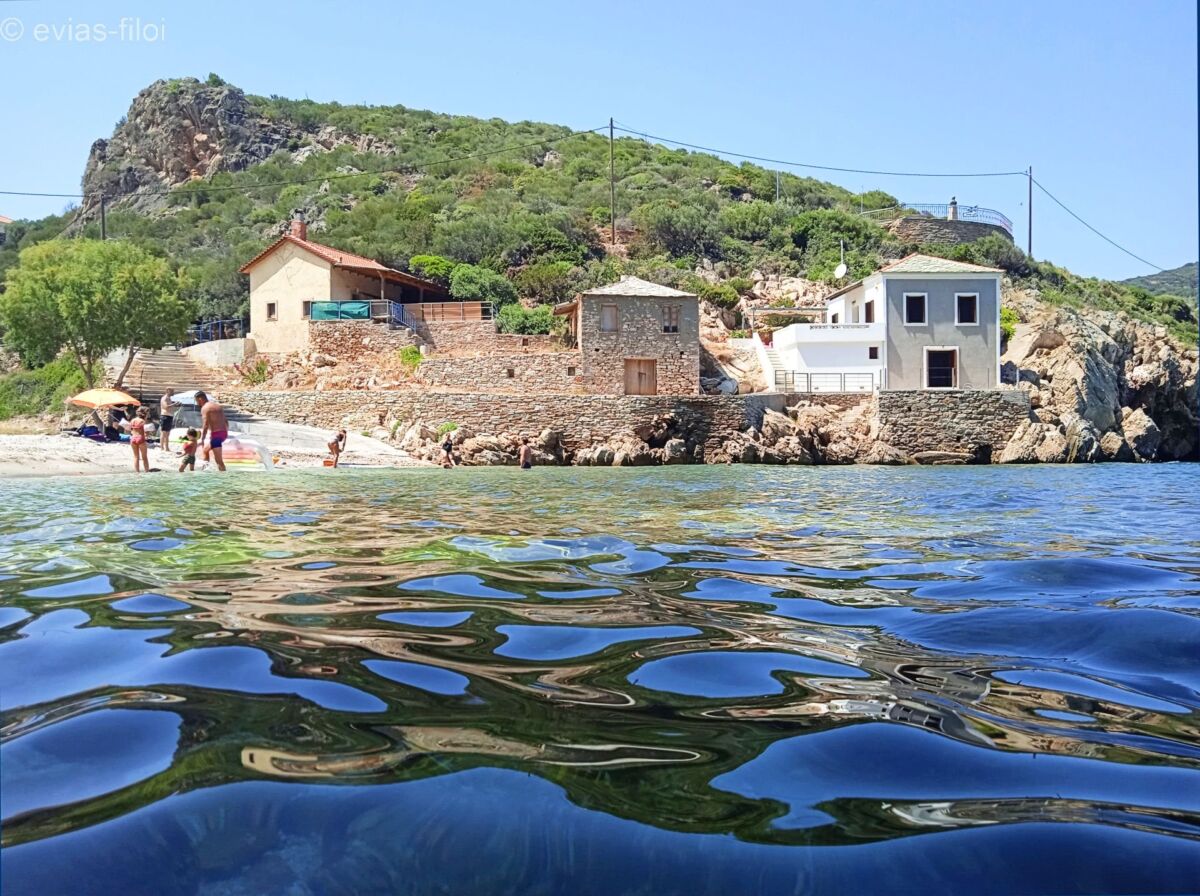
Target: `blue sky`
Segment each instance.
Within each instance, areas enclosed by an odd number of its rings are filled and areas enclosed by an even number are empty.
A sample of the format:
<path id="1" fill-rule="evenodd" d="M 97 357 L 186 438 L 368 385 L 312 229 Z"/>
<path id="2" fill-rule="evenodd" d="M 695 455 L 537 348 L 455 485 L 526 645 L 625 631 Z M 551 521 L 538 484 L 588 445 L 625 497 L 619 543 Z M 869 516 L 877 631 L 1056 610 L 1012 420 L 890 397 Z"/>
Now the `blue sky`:
<path id="1" fill-rule="evenodd" d="M 249 92 L 352 102 L 390 103 L 484 117 L 541 120 L 587 128 L 606 123 L 609 115 L 639 130 L 698 144 L 769 157 L 846 167 L 915 171 L 1006 171 L 1033 165 L 1035 177 L 1092 225 L 1154 264 L 1171 267 L 1197 257 L 1197 135 L 1196 4 L 1190 0 L 1073 3 L 1063 0 L 978 3 L 868 0 L 719 3 L 683 2 L 534 3 L 530 2 L 224 2 L 175 4 L 129 1 L 0 0 L 0 71 L 5 125 L 0 143 L 0 189 L 63 192 L 77 189 L 91 141 L 109 134 L 137 91 L 158 78 L 216 73 Z M 1026 187 L 1024 179 L 925 179 L 808 172 L 855 190 L 881 188 L 909 202 L 958 200 L 1000 209 L 1017 223 L 1017 241 L 1025 245 Z M 1034 254 L 1084 273 L 1120 279 L 1149 270 L 1093 235 L 1042 196 L 1034 194 Z M 124 17 L 130 37 L 141 19 L 141 39 L 82 43 L 48 34 L 50 26 L 102 24 L 118 30 Z M 0 196 L 0 213 L 16 218 L 61 211 L 65 200 Z"/>

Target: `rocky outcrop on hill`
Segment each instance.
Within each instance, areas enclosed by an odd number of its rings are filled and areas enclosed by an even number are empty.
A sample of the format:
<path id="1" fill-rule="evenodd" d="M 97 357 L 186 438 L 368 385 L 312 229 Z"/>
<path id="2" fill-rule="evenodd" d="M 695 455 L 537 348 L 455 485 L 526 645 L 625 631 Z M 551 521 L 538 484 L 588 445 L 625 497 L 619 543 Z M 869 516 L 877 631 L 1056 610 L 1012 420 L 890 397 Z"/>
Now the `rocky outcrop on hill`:
<path id="1" fill-rule="evenodd" d="M 1010 383 L 1019 375 L 1019 388 L 1028 391 L 1033 415 L 1016 433 L 998 459 L 1002 462 L 1078 462 L 1130 460 L 1156 461 L 1199 458 L 1197 405 L 1197 351 L 1177 344 L 1164 329 L 1136 321 L 1120 313 L 1047 306 L 1030 292 L 1012 292 L 1006 301 L 1023 319 L 1005 357 L 1004 374 Z"/>
<path id="2" fill-rule="evenodd" d="M 140 92 L 110 138 L 97 140 L 91 148 L 83 180 L 85 198 L 82 209 L 86 217 L 98 208 L 101 192 L 111 203 L 126 199 L 141 212 L 166 206 L 164 189 L 223 171 L 239 171 L 264 161 L 281 149 L 298 146 L 302 135 L 297 129 L 257 116 L 242 90 L 228 85 L 208 86 L 192 78 L 157 81 Z"/>

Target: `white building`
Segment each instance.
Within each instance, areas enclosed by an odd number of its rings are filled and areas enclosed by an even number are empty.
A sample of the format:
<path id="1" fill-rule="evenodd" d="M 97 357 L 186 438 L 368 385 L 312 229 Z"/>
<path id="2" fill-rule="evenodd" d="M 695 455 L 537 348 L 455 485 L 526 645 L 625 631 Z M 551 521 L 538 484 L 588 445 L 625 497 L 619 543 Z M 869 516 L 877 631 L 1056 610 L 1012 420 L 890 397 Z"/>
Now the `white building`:
<path id="1" fill-rule="evenodd" d="M 792 324 L 775 332 L 771 346 L 759 344 L 759 356 L 772 391 L 829 392 L 893 389 L 993 389 L 1000 384 L 1000 270 L 924 255 L 915 254 L 887 265 L 869 276 L 828 296 L 821 322 Z"/>

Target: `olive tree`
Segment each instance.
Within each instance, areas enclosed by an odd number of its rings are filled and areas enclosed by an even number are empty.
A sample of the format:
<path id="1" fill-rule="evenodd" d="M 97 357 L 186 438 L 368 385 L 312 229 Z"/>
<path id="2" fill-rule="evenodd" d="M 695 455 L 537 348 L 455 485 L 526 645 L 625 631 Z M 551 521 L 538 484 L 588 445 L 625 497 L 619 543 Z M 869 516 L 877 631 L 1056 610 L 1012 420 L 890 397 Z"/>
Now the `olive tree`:
<path id="1" fill-rule="evenodd" d="M 119 386 L 138 349 L 154 349 L 182 340 L 195 314 L 194 304 L 183 297 L 188 275 L 171 270 L 167 262 L 128 242 L 83 240 L 55 241 L 37 244 L 21 252 L 18 265 L 9 271 L 5 291 L 0 297 L 0 322 L 5 330 L 5 340 L 27 366 L 42 366 L 66 350 L 78 365 L 89 387 L 95 385 L 94 376 L 103 356 L 122 348 L 128 355 L 115 384 Z"/>

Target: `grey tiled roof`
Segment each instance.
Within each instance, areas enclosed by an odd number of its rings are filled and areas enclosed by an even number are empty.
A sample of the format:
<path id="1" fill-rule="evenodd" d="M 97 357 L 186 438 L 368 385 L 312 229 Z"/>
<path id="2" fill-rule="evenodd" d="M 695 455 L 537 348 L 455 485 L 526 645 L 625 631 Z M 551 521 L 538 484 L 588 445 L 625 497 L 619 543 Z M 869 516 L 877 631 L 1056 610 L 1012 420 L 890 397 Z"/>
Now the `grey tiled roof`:
<path id="1" fill-rule="evenodd" d="M 674 298 L 695 297 L 694 294 L 659 285 L 636 277 L 625 275 L 617 282 L 586 291 L 582 295 L 589 296 L 595 295 L 606 296 L 651 297 Z"/>
<path id="2" fill-rule="evenodd" d="M 879 272 L 884 274 L 893 273 L 1003 273 L 1000 269 L 987 267 L 921 254 L 913 254 L 882 267 Z"/>

